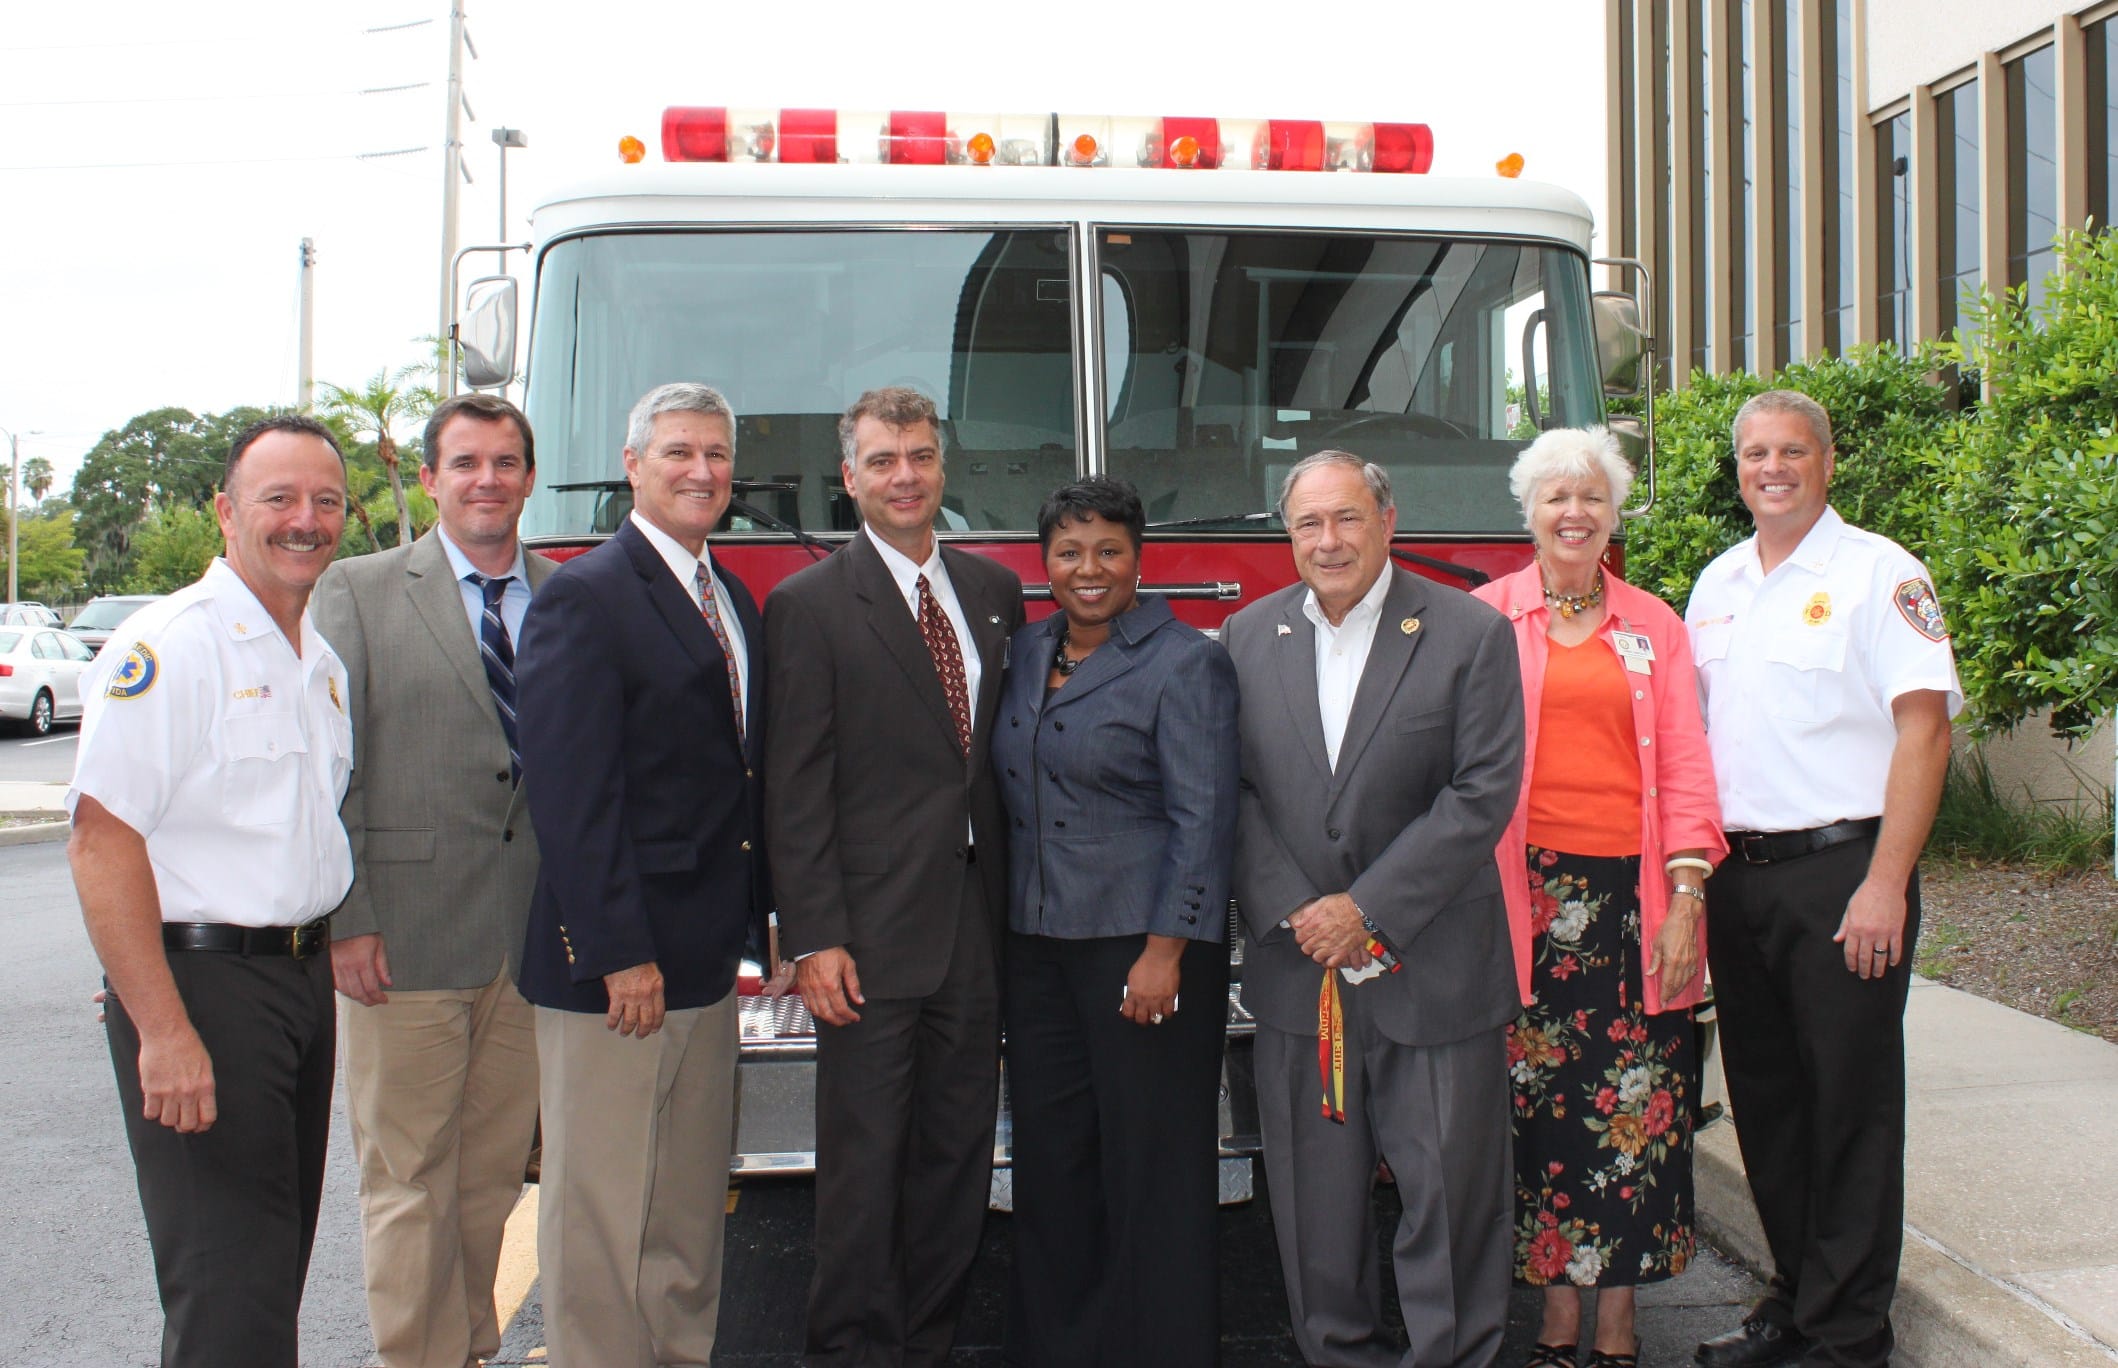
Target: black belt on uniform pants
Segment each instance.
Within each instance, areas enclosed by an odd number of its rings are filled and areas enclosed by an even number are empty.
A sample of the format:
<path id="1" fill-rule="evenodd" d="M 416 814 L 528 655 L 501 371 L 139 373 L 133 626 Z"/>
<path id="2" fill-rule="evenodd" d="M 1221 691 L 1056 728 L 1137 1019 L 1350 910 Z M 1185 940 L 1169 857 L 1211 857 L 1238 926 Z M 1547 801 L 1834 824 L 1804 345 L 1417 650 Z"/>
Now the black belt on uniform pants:
<path id="1" fill-rule="evenodd" d="M 1746 863 L 1761 865 L 1796 859 L 1840 845 L 1875 836 L 1879 830 L 1881 818 L 1877 817 L 1839 822 L 1805 830 L 1777 832 L 1726 831 L 1725 835 L 1732 853 L 1741 857 Z"/>
<path id="2" fill-rule="evenodd" d="M 322 952 L 329 944 L 327 916 L 298 926 L 247 927 L 221 923 L 163 923 L 163 942 L 166 949 L 174 951 L 209 951 L 255 956 L 284 955 L 303 960 Z"/>

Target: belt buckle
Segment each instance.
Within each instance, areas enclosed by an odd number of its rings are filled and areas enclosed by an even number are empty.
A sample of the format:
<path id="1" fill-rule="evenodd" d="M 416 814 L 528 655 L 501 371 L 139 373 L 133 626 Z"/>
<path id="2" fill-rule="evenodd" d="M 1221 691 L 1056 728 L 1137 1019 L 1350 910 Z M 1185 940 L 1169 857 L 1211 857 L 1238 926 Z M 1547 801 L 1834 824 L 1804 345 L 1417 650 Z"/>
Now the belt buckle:
<path id="1" fill-rule="evenodd" d="M 1754 847 L 1762 848 L 1768 836 L 1764 833 L 1753 833 L 1740 838 L 1738 844 L 1739 852 L 1747 865 L 1762 866 L 1772 863 L 1771 857 L 1754 853 Z"/>
<path id="2" fill-rule="evenodd" d="M 313 957 L 322 951 L 327 942 L 324 932 L 325 924 L 319 921 L 306 924 L 293 929 L 290 936 L 290 954 L 298 961 Z"/>

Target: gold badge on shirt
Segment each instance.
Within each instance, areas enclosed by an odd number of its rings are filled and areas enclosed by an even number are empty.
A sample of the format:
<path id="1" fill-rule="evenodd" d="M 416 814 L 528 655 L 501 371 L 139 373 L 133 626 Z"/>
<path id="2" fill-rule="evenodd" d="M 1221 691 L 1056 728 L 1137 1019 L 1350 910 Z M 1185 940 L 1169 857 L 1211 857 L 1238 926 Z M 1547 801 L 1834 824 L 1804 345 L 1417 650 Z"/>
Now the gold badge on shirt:
<path id="1" fill-rule="evenodd" d="M 1829 622 L 1832 612 L 1831 601 L 1828 593 L 1820 591 L 1812 595 L 1802 611 L 1802 621 L 1811 626 L 1821 626 Z"/>
<path id="2" fill-rule="evenodd" d="M 327 689 L 330 700 L 336 709 L 343 714 L 344 710 L 336 684 L 335 678 L 327 677 Z"/>

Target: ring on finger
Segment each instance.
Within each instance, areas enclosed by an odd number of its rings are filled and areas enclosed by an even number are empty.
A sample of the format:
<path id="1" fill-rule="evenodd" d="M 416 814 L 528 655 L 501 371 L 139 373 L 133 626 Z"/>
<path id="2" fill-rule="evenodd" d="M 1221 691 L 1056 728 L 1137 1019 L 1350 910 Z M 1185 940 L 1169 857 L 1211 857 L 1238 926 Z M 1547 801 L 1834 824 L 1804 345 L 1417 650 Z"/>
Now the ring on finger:
<path id="1" fill-rule="evenodd" d="M 1159 1012 L 1151 1013 L 1150 1020 L 1152 1024 L 1161 1024 L 1164 1020 L 1164 1014 Z"/>

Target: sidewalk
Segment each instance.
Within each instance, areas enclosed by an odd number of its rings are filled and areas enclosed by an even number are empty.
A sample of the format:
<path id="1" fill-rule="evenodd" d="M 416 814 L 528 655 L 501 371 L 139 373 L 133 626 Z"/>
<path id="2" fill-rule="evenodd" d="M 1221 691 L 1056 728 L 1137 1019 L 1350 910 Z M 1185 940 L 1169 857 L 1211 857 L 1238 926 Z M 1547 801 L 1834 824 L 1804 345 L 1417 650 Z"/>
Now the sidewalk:
<path id="1" fill-rule="evenodd" d="M 1906 1019 L 1908 1090 L 1906 1237 L 1893 1319 L 1899 1339 L 1898 1363 L 1914 1368 L 2067 1368 L 2118 1363 L 2118 1075 L 2117 1045 L 1916 977 Z M 1718 1247 L 1762 1273 L 1770 1267 L 1731 1126 L 1718 1125 L 1698 1137 L 1697 1180 L 1700 1227 Z M 1709 1096 L 1722 1096 L 1717 1067 L 1707 1084 Z"/>
<path id="2" fill-rule="evenodd" d="M 0 847 L 64 840 L 69 830 L 64 800 L 68 785 L 60 782 L 0 781 L 0 817 L 17 819 L 18 824 L 0 828 Z"/>

